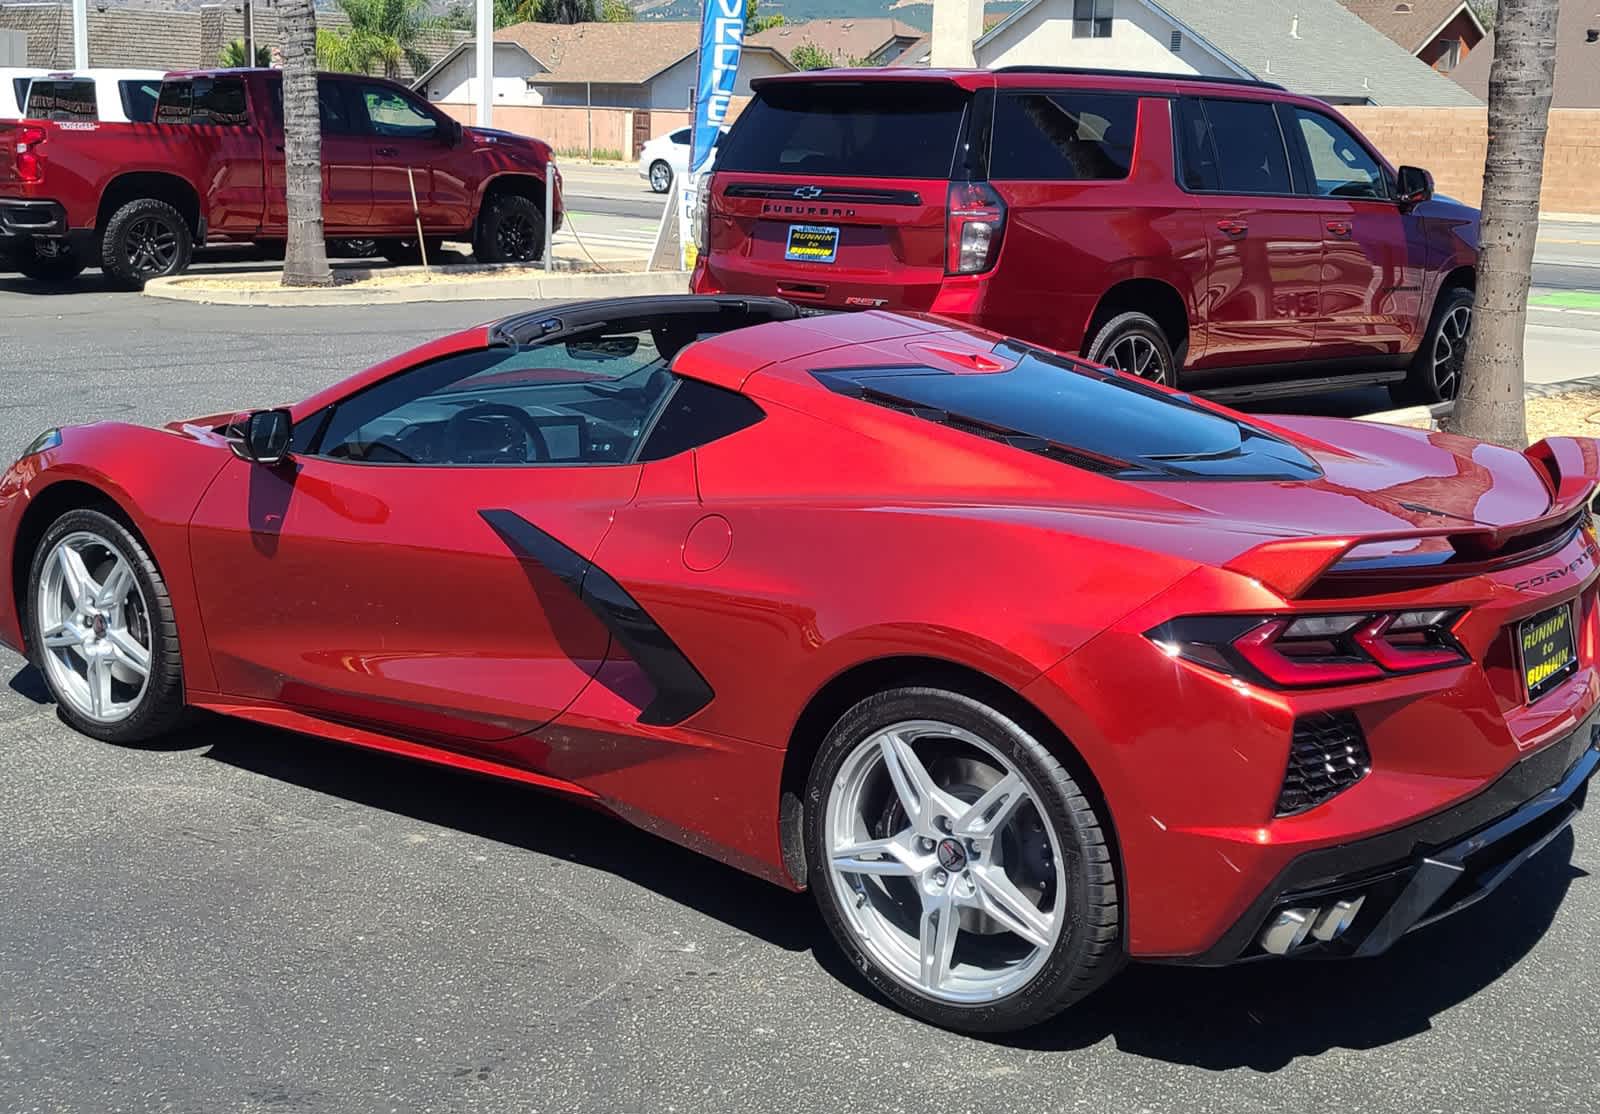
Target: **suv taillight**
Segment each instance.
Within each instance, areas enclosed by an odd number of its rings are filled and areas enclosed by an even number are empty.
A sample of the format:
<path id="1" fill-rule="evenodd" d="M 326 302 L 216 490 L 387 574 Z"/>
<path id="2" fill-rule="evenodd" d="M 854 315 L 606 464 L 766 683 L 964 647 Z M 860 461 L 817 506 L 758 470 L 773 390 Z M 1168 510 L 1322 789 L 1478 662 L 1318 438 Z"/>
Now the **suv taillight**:
<path id="1" fill-rule="evenodd" d="M 693 203 L 699 211 L 692 215 L 698 253 L 710 253 L 710 217 L 714 186 L 715 171 L 707 171 L 700 178 L 695 192 Z"/>
<path id="2" fill-rule="evenodd" d="M 952 182 L 948 192 L 947 221 L 947 252 L 946 271 L 950 274 L 976 274 L 990 269 L 998 259 L 1006 216 L 1006 207 L 999 195 L 989 184 L 981 182 Z"/>
<path id="3" fill-rule="evenodd" d="M 45 140 L 45 129 L 32 126 L 22 126 L 16 131 L 15 150 L 15 166 L 20 182 L 36 183 L 42 180 L 42 162 L 39 153 L 34 149 Z"/>
<path id="4" fill-rule="evenodd" d="M 1230 675 L 1262 681 L 1273 687 L 1308 687 L 1365 681 L 1468 663 L 1469 657 L 1450 632 L 1463 612 L 1457 609 L 1294 616 L 1209 616 L 1182 618 L 1165 623 L 1146 633 L 1164 652 Z"/>

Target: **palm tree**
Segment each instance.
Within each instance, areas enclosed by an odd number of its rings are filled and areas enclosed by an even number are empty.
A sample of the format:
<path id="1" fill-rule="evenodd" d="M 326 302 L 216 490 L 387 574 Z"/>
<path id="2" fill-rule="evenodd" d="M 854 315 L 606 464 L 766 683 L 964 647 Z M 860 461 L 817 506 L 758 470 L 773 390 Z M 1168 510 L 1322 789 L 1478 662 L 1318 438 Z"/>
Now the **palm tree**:
<path id="1" fill-rule="evenodd" d="M 1488 149 L 1485 170 L 1473 322 L 1463 369 L 1463 389 L 1449 423 L 1452 430 L 1520 449 L 1526 442 L 1523 355 L 1529 285 L 1538 224 L 1547 119 L 1553 90 L 1558 0 L 1500 0 L 1495 21 L 1495 40 L 1488 99 Z"/>
<path id="2" fill-rule="evenodd" d="M 253 62 L 247 58 L 246 46 L 242 39 L 235 39 L 227 43 L 220 52 L 218 64 L 224 68 L 247 68 L 251 66 L 266 68 L 271 65 L 271 51 L 268 46 L 258 45 L 255 52 L 256 56 Z"/>
<path id="3" fill-rule="evenodd" d="M 287 286 L 331 286 L 333 279 L 326 255 L 322 209 L 322 184 L 316 48 L 317 36 L 314 0 L 281 0 L 280 29 L 283 58 L 283 89 L 287 227 L 286 251 L 282 282 Z"/>
<path id="4" fill-rule="evenodd" d="M 318 34 L 318 61 L 323 69 L 370 74 L 376 70 L 392 80 L 402 76 L 402 64 L 407 64 L 415 74 L 425 71 L 432 63 L 431 58 L 418 47 L 421 32 L 444 23 L 441 19 L 428 15 L 429 0 L 339 0 L 339 7 L 349 19 L 349 28 L 340 30 L 326 29 Z"/>

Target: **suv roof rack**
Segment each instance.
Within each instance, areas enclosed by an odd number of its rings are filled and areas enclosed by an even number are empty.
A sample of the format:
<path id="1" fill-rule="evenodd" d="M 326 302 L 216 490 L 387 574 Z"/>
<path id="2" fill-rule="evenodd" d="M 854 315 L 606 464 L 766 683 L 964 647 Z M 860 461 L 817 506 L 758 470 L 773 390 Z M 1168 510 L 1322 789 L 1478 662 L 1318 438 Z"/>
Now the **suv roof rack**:
<path id="1" fill-rule="evenodd" d="M 1044 74 L 1125 77 L 1139 79 L 1233 85 L 1283 91 L 1288 91 L 1281 85 L 1252 78 L 1177 74 L 1168 72 L 1037 65 L 1015 65 L 996 68 L 993 72 L 997 74 Z"/>

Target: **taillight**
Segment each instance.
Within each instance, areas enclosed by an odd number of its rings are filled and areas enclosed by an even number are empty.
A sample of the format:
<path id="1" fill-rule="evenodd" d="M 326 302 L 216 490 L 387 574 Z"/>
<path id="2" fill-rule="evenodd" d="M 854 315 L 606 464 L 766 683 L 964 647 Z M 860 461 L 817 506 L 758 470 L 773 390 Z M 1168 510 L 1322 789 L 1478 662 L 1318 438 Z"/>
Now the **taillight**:
<path id="1" fill-rule="evenodd" d="M 15 163 L 17 175 L 22 182 L 36 183 L 42 180 L 42 160 L 35 148 L 43 142 L 46 134 L 44 129 L 33 126 L 22 126 L 17 129 L 15 144 Z"/>
<path id="2" fill-rule="evenodd" d="M 697 239 L 697 248 L 699 253 L 708 253 L 710 249 L 710 215 L 714 184 L 714 171 L 704 173 L 699 180 L 693 203 L 698 207 L 698 212 L 692 215 L 696 218 L 695 225 L 695 232 Z"/>
<path id="3" fill-rule="evenodd" d="M 1459 609 L 1293 616 L 1203 616 L 1171 620 L 1146 633 L 1165 652 L 1228 674 L 1260 681 L 1274 687 L 1311 687 L 1358 682 L 1464 664 L 1471 659 L 1450 632 L 1462 613 Z"/>
<path id="4" fill-rule="evenodd" d="M 947 274 L 974 274 L 989 270 L 998 259 L 1006 216 L 1006 207 L 997 192 L 986 182 L 951 182 L 948 194 L 947 219 Z"/>

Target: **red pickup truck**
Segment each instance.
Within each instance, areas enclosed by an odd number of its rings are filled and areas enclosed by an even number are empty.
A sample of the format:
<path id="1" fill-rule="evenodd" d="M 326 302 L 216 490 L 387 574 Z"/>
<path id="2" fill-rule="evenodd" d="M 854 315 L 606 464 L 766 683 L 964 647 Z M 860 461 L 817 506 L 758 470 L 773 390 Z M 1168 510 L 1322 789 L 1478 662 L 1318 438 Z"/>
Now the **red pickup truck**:
<path id="1" fill-rule="evenodd" d="M 274 70 L 222 70 L 171 73 L 163 82 L 154 122 L 139 124 L 29 120 L 0 122 L 0 254 L 26 276 L 59 281 L 95 264 L 116 284 L 137 289 L 148 279 L 183 272 L 196 244 L 229 242 L 281 247 L 287 228 L 281 72 Z M 552 228 L 562 224 L 560 178 L 546 143 L 508 133 L 462 126 L 394 82 L 362 75 L 326 74 L 320 76 L 324 232 L 331 239 L 374 239 L 383 255 L 410 262 L 419 254 L 411 186 L 427 240 L 470 240 L 480 262 L 536 261 L 544 253 L 546 176 L 555 176 Z"/>

